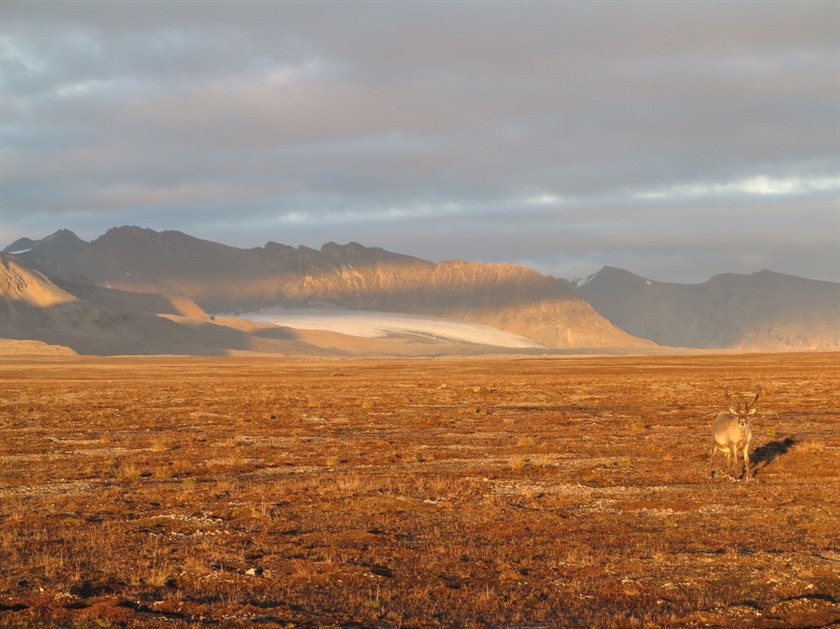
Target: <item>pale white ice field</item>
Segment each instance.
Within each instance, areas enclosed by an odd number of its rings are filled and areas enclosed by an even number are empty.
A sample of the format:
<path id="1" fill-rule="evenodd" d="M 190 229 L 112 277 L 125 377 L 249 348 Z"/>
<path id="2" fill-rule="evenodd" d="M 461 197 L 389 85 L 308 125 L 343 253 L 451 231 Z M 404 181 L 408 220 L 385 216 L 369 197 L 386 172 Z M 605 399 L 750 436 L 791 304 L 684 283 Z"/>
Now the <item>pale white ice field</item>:
<path id="1" fill-rule="evenodd" d="M 298 329 L 331 331 L 366 338 L 381 338 L 394 335 L 410 335 L 445 342 L 469 343 L 508 348 L 545 348 L 542 344 L 524 337 L 482 324 L 431 316 L 385 312 L 331 309 L 290 309 L 274 307 L 252 312 L 237 313 L 236 316 L 247 320 Z"/>

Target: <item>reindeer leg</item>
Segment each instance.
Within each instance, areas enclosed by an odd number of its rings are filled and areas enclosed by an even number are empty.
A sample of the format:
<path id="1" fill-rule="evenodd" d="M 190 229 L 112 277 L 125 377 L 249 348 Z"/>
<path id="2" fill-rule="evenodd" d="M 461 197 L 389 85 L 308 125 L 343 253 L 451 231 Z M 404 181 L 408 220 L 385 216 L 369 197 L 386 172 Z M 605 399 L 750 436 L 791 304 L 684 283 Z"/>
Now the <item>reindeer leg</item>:
<path id="1" fill-rule="evenodd" d="M 737 451 L 734 446 L 730 446 L 726 453 L 726 458 L 727 470 L 729 475 L 732 480 L 737 480 L 734 474 L 734 470 L 737 465 Z"/>
<path id="2" fill-rule="evenodd" d="M 749 443 L 744 448 L 743 452 L 745 475 L 746 480 L 749 481 L 753 480 L 753 475 L 750 466 L 749 454 L 748 456 Z"/>
<path id="3" fill-rule="evenodd" d="M 713 462 L 717 449 L 716 445 L 713 442 L 711 453 L 708 460 L 709 471 L 710 477 L 714 477 L 716 471 L 713 466 Z"/>

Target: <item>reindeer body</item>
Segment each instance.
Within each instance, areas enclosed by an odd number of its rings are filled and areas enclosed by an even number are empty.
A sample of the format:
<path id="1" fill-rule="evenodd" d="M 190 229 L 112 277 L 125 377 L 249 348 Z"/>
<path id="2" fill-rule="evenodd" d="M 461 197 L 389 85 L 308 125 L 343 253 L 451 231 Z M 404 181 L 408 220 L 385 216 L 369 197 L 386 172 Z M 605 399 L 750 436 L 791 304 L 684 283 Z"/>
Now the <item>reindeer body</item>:
<path id="1" fill-rule="evenodd" d="M 730 476 L 738 465 L 738 453 L 741 452 L 744 463 L 744 474 L 747 480 L 752 480 L 749 457 L 749 448 L 752 435 L 750 423 L 750 418 L 755 412 L 753 406 L 760 396 L 761 386 L 756 386 L 756 395 L 750 403 L 743 399 L 732 398 L 729 393 L 728 386 L 725 390 L 725 396 L 729 404 L 729 412 L 721 413 L 714 420 L 712 430 L 712 450 L 710 458 L 710 463 L 717 452 L 724 452 Z"/>

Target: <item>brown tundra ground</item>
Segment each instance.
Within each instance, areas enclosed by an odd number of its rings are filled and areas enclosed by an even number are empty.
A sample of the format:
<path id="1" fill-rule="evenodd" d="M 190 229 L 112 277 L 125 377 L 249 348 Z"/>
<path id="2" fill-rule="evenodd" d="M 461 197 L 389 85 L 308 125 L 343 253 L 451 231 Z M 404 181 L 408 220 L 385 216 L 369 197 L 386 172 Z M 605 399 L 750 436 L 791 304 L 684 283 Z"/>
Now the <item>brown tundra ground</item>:
<path id="1" fill-rule="evenodd" d="M 62 627 L 598 627 L 816 627 L 840 624 L 840 359 L 836 353 L 659 357 L 534 357 L 426 359 L 114 358 L 25 359 L 4 357 L 0 367 L 0 626 Z M 724 409 L 723 385 L 748 394 L 758 382 L 764 389 L 753 420 L 753 482 L 735 481 L 722 472 L 723 456 L 709 464 L 711 419 Z"/>

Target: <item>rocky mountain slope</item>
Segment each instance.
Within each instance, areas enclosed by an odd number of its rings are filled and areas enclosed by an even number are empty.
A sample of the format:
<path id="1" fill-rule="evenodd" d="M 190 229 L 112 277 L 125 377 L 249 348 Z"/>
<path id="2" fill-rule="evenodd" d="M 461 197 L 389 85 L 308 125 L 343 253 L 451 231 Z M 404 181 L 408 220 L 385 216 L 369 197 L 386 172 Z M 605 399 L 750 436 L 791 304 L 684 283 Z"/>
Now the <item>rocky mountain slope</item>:
<path id="1" fill-rule="evenodd" d="M 248 311 L 279 305 L 299 307 L 328 305 L 352 309 L 377 310 L 440 316 L 487 324 L 537 341 L 551 348 L 654 347 L 650 341 L 634 338 L 607 321 L 565 283 L 524 267 L 509 265 L 485 265 L 461 261 L 435 263 L 353 243 L 341 246 L 330 242 L 318 250 L 269 242 L 264 248 L 240 249 L 198 239 L 179 232 L 161 232 L 133 227 L 115 228 L 88 244 L 65 230 L 39 242 L 15 243 L 7 249 L 23 248 L 17 256 L 75 295 L 90 295 L 103 288 L 129 293 L 140 293 L 187 298 L 209 313 Z"/>
<path id="2" fill-rule="evenodd" d="M 606 267 L 577 288 L 584 298 L 609 320 L 632 334 L 653 340 L 662 345 L 698 348 L 730 348 L 742 350 L 840 350 L 840 284 L 785 275 L 765 270 L 750 275 L 722 274 L 700 284 L 678 284 L 653 281 L 616 268 Z"/>
<path id="3" fill-rule="evenodd" d="M 0 336 L 7 338 L 39 338 L 37 334 L 56 337 L 68 334 L 86 335 L 95 331 L 98 333 L 110 326 L 119 324 L 121 318 L 114 313 L 96 308 L 55 285 L 43 274 L 18 264 L 15 259 L 4 255 L 0 259 Z"/>
<path id="4" fill-rule="evenodd" d="M 82 299 L 55 285 L 45 274 L 25 266 L 14 256 L 0 253 L 0 353 L 46 353 L 41 346 L 20 348 L 18 341 L 38 341 L 54 348 L 69 348 L 80 354 L 168 354 L 213 355 L 244 353 L 312 354 L 329 355 L 342 354 L 342 342 L 350 352 L 359 348 L 356 340 L 338 335 L 301 335 L 291 330 L 233 319 L 212 320 L 187 298 L 122 292 L 100 287 L 77 280 L 74 286 L 92 297 L 93 301 Z"/>

